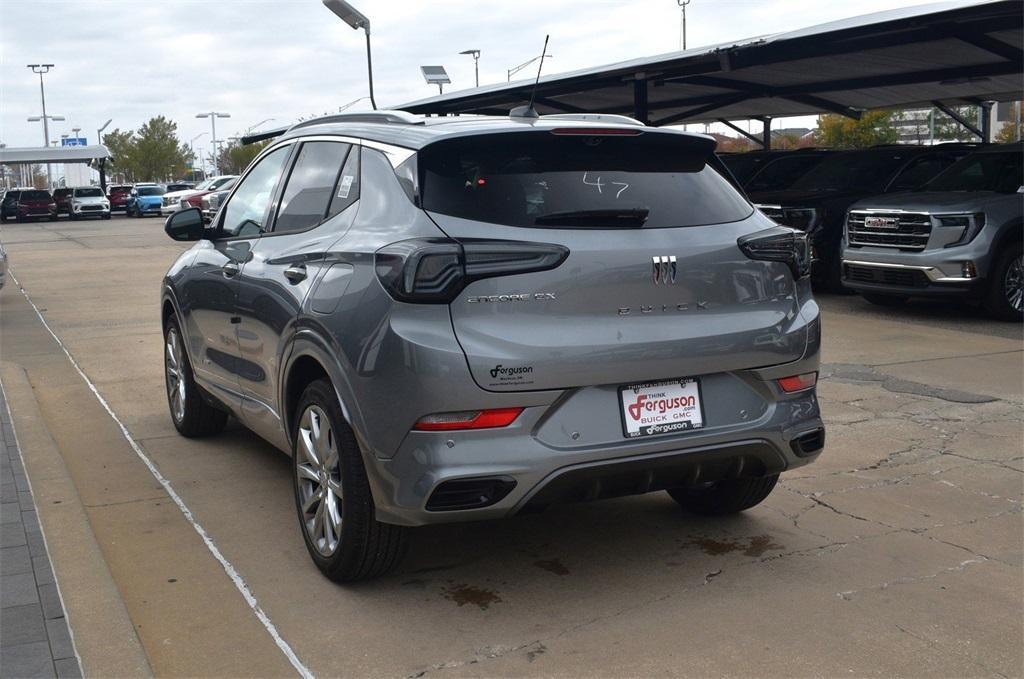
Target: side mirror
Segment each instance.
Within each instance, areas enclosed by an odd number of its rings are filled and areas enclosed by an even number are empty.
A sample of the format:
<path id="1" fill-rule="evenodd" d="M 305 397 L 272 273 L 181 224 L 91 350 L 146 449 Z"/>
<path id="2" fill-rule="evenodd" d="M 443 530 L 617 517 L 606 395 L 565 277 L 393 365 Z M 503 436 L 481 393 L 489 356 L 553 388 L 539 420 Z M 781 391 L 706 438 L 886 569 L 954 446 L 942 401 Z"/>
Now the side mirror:
<path id="1" fill-rule="evenodd" d="M 201 210 L 197 208 L 190 208 L 178 211 L 169 216 L 165 223 L 164 229 L 168 236 L 177 241 L 197 241 L 203 239 L 205 232 L 205 227 Z"/>

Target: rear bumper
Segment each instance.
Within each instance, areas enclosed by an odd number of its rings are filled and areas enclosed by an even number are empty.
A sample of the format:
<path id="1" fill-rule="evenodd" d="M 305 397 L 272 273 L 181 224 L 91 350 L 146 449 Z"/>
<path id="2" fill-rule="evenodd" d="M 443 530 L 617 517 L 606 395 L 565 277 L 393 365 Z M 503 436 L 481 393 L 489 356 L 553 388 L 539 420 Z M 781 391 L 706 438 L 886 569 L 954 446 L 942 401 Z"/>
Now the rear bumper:
<path id="1" fill-rule="evenodd" d="M 709 410 L 706 428 L 681 434 L 630 440 L 622 436 L 617 411 L 588 415 L 586 426 L 576 416 L 578 412 L 616 402 L 614 398 L 603 399 L 605 388 L 588 388 L 564 393 L 549 406 L 528 407 L 514 424 L 504 429 L 451 432 L 410 432 L 394 458 L 374 461 L 375 497 L 380 521 L 410 525 L 500 518 L 558 503 L 622 496 L 740 477 L 762 477 L 802 466 L 818 458 L 824 443 L 824 428 L 814 390 L 788 396 L 775 392 L 775 385 L 750 371 L 703 377 L 709 382 L 706 396 L 720 401 Z M 723 409 L 720 400 L 729 389 L 735 390 L 736 421 L 721 423 Z M 817 369 L 817 355 L 786 366 L 785 373 Z M 588 438 L 602 439 L 601 444 L 586 443 Z M 743 395 L 738 383 L 751 388 Z M 712 389 L 713 377 L 721 383 Z"/>

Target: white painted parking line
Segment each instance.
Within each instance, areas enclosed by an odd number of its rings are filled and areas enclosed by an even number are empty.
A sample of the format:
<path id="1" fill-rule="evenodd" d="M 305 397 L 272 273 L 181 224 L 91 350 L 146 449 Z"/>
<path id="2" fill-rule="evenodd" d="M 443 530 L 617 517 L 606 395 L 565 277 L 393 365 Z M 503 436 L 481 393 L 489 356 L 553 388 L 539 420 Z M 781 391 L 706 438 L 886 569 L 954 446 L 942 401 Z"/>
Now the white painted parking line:
<path id="1" fill-rule="evenodd" d="M 53 338 L 102 406 L 121 430 L 122 435 L 153 476 L 162 486 L 203 541 L 209 551 L 222 567 L 276 644 L 299 674 L 304 678 L 311 679 L 314 675 L 298 657 L 259 604 L 255 596 L 233 565 L 229 562 L 203 527 L 198 522 L 189 508 L 170 483 L 160 472 L 142 449 L 61 340 L 51 328 L 34 302 L 12 272 L 7 273 L 32 307 L 46 330 Z"/>

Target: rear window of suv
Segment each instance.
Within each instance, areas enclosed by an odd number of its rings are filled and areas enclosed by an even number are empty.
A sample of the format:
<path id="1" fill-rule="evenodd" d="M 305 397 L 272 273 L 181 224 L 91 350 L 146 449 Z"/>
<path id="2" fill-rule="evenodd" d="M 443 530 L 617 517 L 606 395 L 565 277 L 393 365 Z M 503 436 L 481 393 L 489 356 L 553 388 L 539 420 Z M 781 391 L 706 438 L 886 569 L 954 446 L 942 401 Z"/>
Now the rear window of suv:
<path id="1" fill-rule="evenodd" d="M 692 226 L 738 221 L 752 214 L 752 207 L 719 172 L 709 165 L 714 146 L 705 140 L 678 135 L 645 132 L 637 135 L 563 134 L 533 131 L 456 138 L 433 143 L 420 151 L 417 158 L 422 208 L 458 218 L 519 227 L 548 228 L 657 228 Z"/>

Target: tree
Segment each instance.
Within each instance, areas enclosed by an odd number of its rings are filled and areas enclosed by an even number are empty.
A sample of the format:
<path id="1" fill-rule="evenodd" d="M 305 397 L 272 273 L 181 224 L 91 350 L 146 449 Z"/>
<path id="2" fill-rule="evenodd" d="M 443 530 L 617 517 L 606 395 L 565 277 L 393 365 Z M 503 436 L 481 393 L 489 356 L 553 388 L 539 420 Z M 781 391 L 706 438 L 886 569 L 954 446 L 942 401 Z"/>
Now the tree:
<path id="1" fill-rule="evenodd" d="M 864 148 L 879 144 L 896 143 L 898 139 L 898 130 L 893 124 L 895 115 L 892 110 L 865 111 L 858 120 L 835 114 L 825 114 L 819 117 L 818 126 L 814 137 L 816 145 L 833 148 Z"/>
<path id="2" fill-rule="evenodd" d="M 162 116 L 157 116 L 144 123 L 135 134 L 133 155 L 137 181 L 156 181 L 166 178 L 178 177 L 184 174 L 189 153 L 188 147 L 180 143 L 176 133 L 178 125 Z"/>
<path id="3" fill-rule="evenodd" d="M 240 174 L 265 147 L 269 144 L 269 140 L 266 141 L 247 145 L 241 145 L 237 143 L 233 143 L 223 149 L 221 154 L 220 163 L 220 170 L 226 174 Z"/>
<path id="4" fill-rule="evenodd" d="M 1012 105 L 1018 108 L 1014 110 L 1016 122 L 1005 122 L 996 133 L 993 140 L 1000 143 L 1009 143 L 1021 140 L 1024 136 L 1024 120 L 1020 119 L 1019 108 L 1022 102 L 1016 102 Z"/>
<path id="5" fill-rule="evenodd" d="M 103 136 L 103 143 L 109 150 L 112 157 L 109 171 L 112 176 L 123 175 L 125 180 L 134 179 L 135 173 L 135 150 L 133 132 L 120 130 L 116 128 Z"/>

